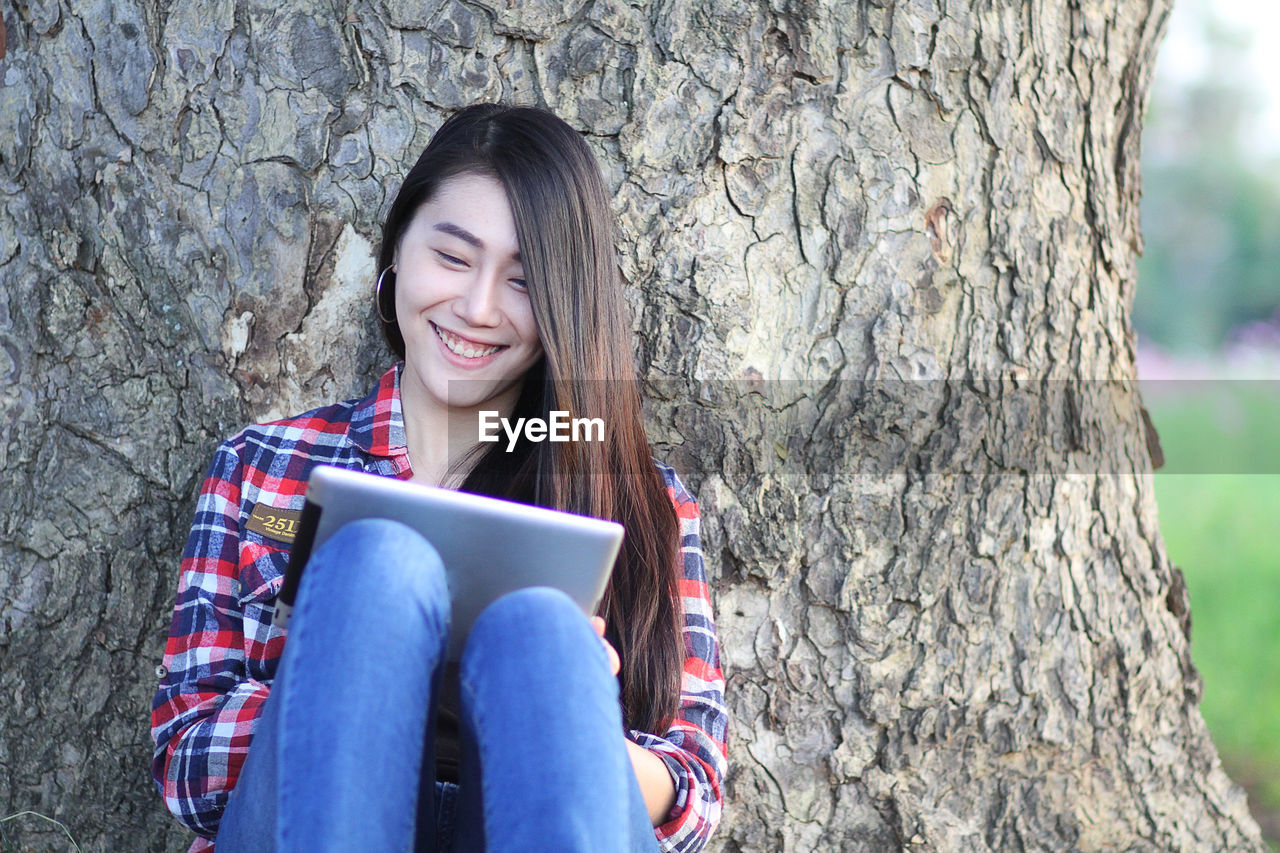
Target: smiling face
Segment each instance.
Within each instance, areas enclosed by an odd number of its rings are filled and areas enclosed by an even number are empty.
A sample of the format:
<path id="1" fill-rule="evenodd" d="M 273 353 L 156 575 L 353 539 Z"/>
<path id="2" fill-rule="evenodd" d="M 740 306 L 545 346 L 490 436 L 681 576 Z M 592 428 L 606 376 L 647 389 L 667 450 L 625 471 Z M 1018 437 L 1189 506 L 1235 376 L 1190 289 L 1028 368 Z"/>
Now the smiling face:
<path id="1" fill-rule="evenodd" d="M 407 405 L 422 406 L 442 412 L 483 408 L 509 411 L 519 393 L 520 381 L 543 352 L 525 281 L 515 226 L 505 189 L 493 176 L 464 173 L 443 181 L 428 201 L 420 205 L 403 234 L 395 254 L 395 317 L 406 346 L 402 390 Z"/>

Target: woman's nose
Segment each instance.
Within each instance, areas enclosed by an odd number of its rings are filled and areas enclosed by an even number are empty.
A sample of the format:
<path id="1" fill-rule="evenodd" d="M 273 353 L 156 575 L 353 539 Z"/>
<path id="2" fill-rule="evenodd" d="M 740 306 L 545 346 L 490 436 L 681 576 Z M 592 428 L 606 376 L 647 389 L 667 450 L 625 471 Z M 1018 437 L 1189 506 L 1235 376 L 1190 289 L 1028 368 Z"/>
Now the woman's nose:
<path id="1" fill-rule="evenodd" d="M 467 289 L 454 304 L 455 314 L 469 325 L 475 327 L 496 326 L 500 315 L 498 302 L 500 282 L 495 274 L 479 273 L 472 280 Z"/>

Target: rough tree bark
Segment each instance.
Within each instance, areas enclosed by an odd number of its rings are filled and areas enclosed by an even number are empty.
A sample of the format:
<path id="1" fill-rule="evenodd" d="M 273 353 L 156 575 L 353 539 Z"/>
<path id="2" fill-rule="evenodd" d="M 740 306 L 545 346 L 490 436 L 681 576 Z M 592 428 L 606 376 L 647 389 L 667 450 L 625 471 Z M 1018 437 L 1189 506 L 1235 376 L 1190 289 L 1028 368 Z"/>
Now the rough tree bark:
<path id="1" fill-rule="evenodd" d="M 647 374 L 683 379 L 653 406 L 655 438 L 701 494 L 734 720 L 728 815 L 714 850 L 1192 850 L 1261 849 L 1242 796 L 1222 772 L 1197 708 L 1200 686 L 1187 650 L 1185 592 L 1160 540 L 1136 402 L 1130 309 L 1138 244 L 1138 132 L 1168 0 L 658 0 L 461 0 L 267 3 L 53 0 L 6 7 L 0 94 L 0 473 L 0 813 L 31 809 L 64 820 L 85 851 L 180 850 L 188 839 L 165 814 L 148 779 L 147 715 L 196 487 L 217 440 L 246 423 L 360 393 L 386 361 L 372 328 L 373 241 L 397 182 L 449 109 L 485 98 L 547 104 L 590 136 L 614 187 Z M 60 832 L 23 818 L 3 830 L 25 848 L 65 847 Z"/>

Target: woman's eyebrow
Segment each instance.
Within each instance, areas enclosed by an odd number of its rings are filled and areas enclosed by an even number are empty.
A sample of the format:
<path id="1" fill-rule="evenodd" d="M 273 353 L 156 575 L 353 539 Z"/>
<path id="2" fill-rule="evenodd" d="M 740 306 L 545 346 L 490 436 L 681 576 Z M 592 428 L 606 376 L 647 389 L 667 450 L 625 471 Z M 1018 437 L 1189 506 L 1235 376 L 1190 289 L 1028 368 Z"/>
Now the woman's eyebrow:
<path id="1" fill-rule="evenodd" d="M 484 242 L 478 237 L 462 227 L 450 222 L 441 222 L 434 225 L 434 230 L 449 234 L 458 238 L 475 248 L 483 250 L 485 246 Z M 521 256 L 519 250 L 512 255 L 512 259 L 517 262 L 521 262 Z"/>
<path id="2" fill-rule="evenodd" d="M 450 222 L 442 222 L 435 224 L 434 229 L 457 237 L 475 248 L 480 249 L 484 249 L 484 242 L 479 238 L 463 228 Z"/>

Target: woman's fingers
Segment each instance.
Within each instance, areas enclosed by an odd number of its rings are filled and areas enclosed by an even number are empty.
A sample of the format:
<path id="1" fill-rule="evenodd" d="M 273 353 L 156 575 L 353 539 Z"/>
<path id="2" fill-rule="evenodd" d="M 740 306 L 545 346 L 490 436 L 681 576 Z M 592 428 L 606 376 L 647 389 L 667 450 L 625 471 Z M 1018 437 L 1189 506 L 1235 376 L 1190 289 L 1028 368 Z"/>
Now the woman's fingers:
<path id="1" fill-rule="evenodd" d="M 598 616 L 592 616 L 590 620 L 593 628 L 602 641 L 608 658 L 611 674 L 617 676 L 620 670 L 620 658 L 616 650 L 608 640 L 604 638 L 605 622 L 603 618 Z"/>
<path id="2" fill-rule="evenodd" d="M 612 675 L 617 676 L 620 670 L 620 657 L 615 649 L 606 639 L 602 638 L 602 643 L 604 644 L 609 663 L 610 671 Z"/>

